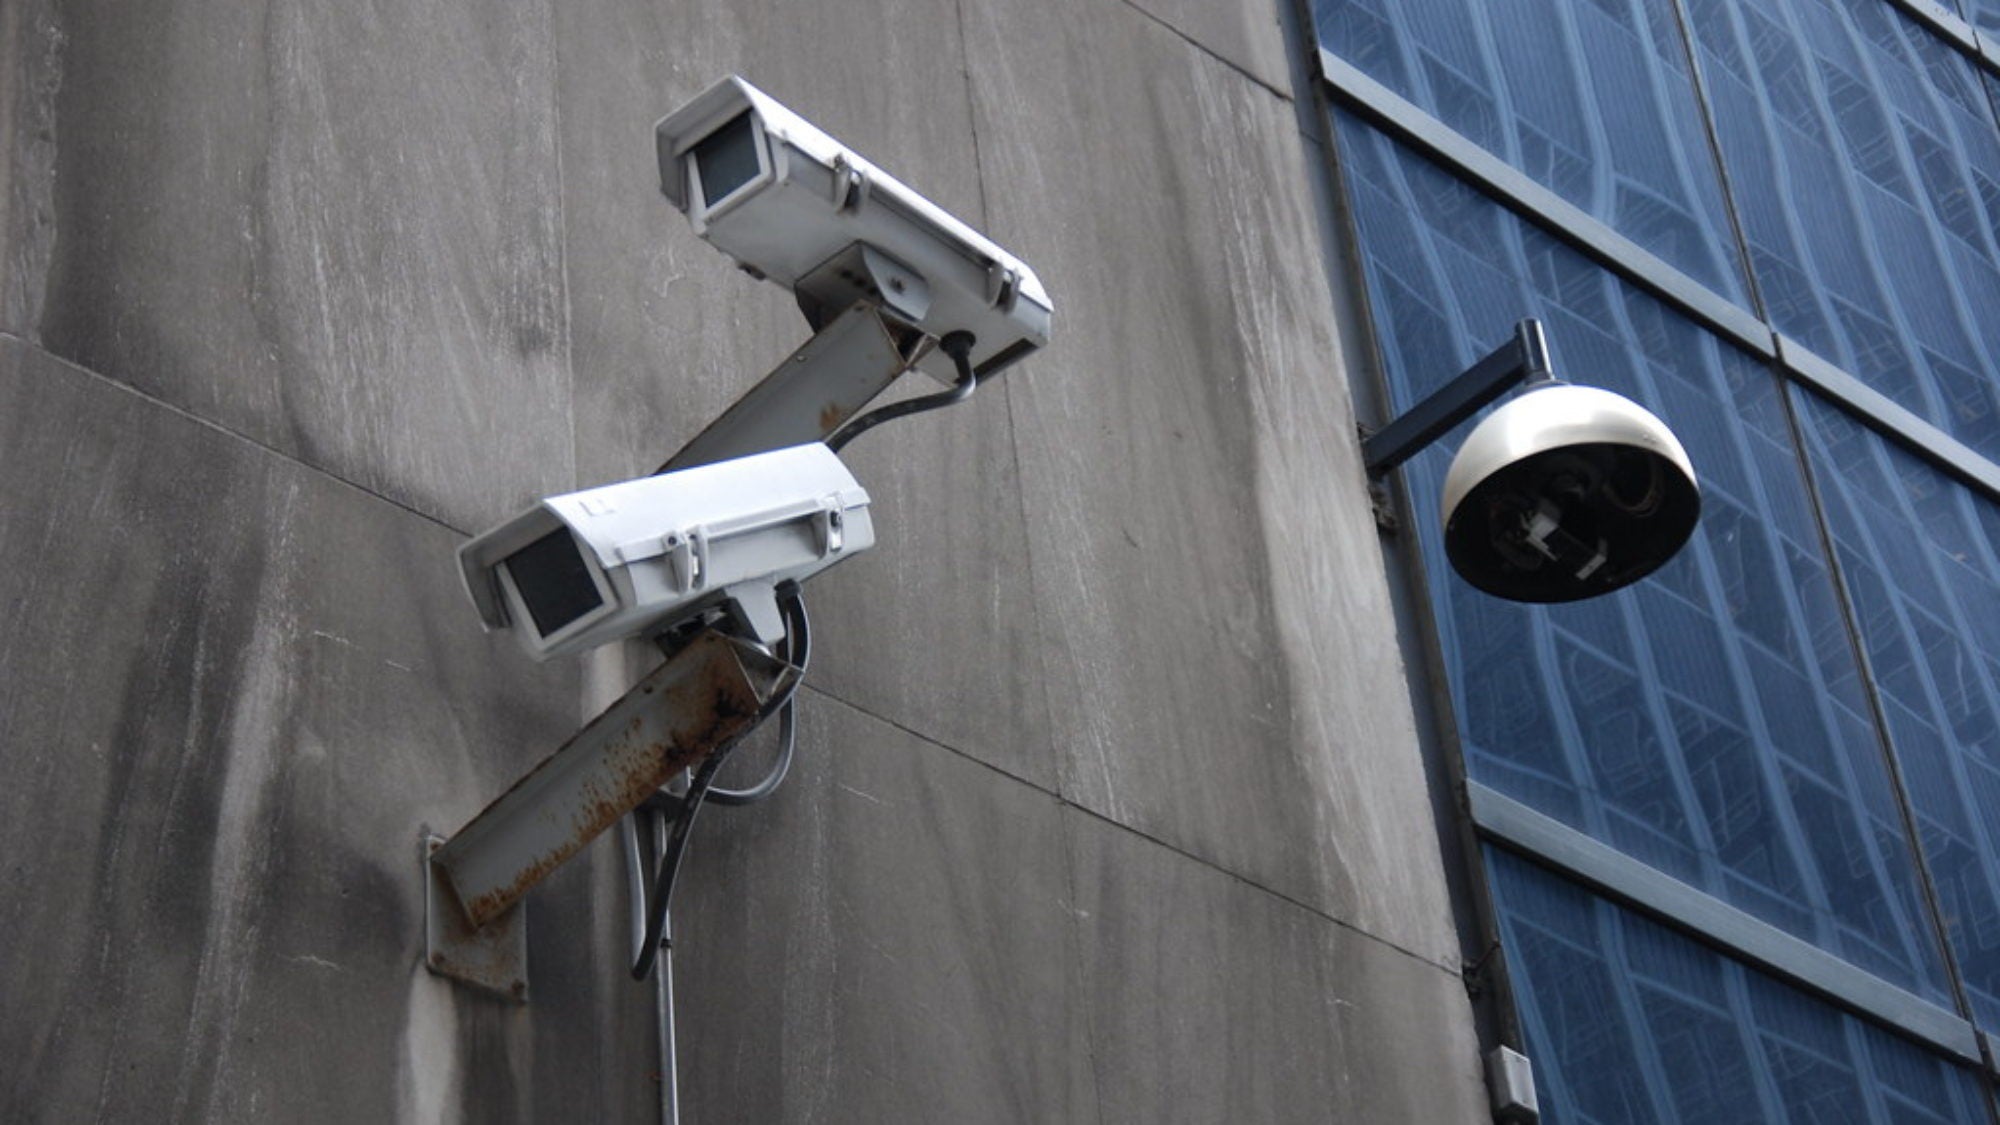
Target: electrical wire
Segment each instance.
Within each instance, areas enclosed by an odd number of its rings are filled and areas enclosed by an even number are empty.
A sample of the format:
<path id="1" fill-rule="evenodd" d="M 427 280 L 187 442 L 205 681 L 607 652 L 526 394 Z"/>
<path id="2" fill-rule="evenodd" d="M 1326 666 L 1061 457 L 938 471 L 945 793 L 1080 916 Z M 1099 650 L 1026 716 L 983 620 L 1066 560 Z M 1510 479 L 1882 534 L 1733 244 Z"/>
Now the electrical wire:
<path id="1" fill-rule="evenodd" d="M 624 848 L 631 913 L 633 959 L 637 960 L 644 946 L 646 929 L 644 858 L 640 842 L 641 830 L 650 838 L 653 855 L 665 851 L 666 825 L 664 807 L 648 803 L 621 819 L 621 837 Z M 661 952 L 654 972 L 656 988 L 656 1033 L 659 1055 L 661 1114 L 662 1125 L 675 1125 L 679 1121 L 678 1104 L 677 1058 L 673 1012 L 671 919 L 665 921 L 660 939 Z"/>
<path id="2" fill-rule="evenodd" d="M 706 799 L 725 806 L 743 806 L 760 802 L 775 793 L 787 776 L 795 753 L 797 727 L 795 699 L 788 696 L 778 713 L 780 725 L 778 755 L 768 774 L 756 784 L 745 789 L 734 790 L 711 786 Z M 784 651 L 785 660 L 795 667 L 797 676 L 803 678 L 809 668 L 811 656 L 810 623 L 801 597 L 794 593 L 787 600 L 784 608 L 793 620 L 789 622 Z"/>
<path id="3" fill-rule="evenodd" d="M 741 742 L 740 738 L 712 752 L 697 769 L 675 813 L 663 847 L 659 850 L 652 895 L 634 902 L 647 916 L 632 968 L 634 980 L 644 980 L 650 974 L 661 949 L 665 935 L 672 893 L 693 823 L 712 786 L 715 775 Z M 761 710 L 753 728 L 791 705 L 802 679 L 801 671 L 795 666 L 778 692 Z M 787 619 L 787 647 L 805 622 L 803 602 L 795 588 L 780 597 L 780 607 Z M 636 825 L 628 836 L 636 853 Z M 628 857 L 628 879 L 631 862 Z M 637 884 L 643 889 L 643 878 Z"/>
<path id="4" fill-rule="evenodd" d="M 938 348 L 952 358 L 960 379 L 944 392 L 889 404 L 854 419 L 827 440 L 829 448 L 837 452 L 862 433 L 884 422 L 959 403 L 970 397 L 978 383 L 978 375 L 971 367 L 969 356 L 976 339 L 971 332 L 953 331 L 940 338 Z"/>
<path id="5" fill-rule="evenodd" d="M 626 853 L 628 887 L 633 905 L 634 979 L 643 981 L 651 972 L 664 944 L 672 891 L 696 815 L 706 799 L 729 807 L 753 804 L 774 794 L 788 775 L 796 751 L 796 692 L 810 660 L 810 623 L 796 585 L 781 593 L 780 607 L 787 620 L 784 657 L 793 668 L 781 692 L 759 712 L 758 726 L 775 714 L 780 717 L 780 749 L 772 768 L 763 779 L 743 791 L 714 787 L 714 777 L 740 743 L 740 739 L 716 750 L 698 767 L 685 793 L 680 797 L 666 837 L 654 848 L 657 857 L 651 896 L 645 893 L 645 859 L 638 835 L 638 813 L 625 818 L 622 835 Z M 951 358 L 960 378 L 946 391 L 886 405 L 853 420 L 825 442 L 835 453 L 862 433 L 883 423 L 962 402 L 975 391 L 979 378 L 969 359 L 977 338 L 970 332 L 954 331 L 939 339 L 938 348 Z M 668 813 L 659 809 L 654 816 L 664 818 Z"/>

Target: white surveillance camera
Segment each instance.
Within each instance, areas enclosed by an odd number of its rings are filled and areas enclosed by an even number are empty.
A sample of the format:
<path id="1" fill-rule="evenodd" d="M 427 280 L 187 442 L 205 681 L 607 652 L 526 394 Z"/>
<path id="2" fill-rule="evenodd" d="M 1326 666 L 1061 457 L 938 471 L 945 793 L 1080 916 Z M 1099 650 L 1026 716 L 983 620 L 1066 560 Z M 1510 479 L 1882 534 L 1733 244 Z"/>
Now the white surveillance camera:
<path id="1" fill-rule="evenodd" d="M 1447 556 L 1471 585 L 1500 597 L 1529 602 L 1566 602 L 1610 592 L 1643 578 L 1670 559 L 1690 537 L 1700 516 L 1700 496 L 1692 466 L 1682 445 L 1660 419 L 1624 397 L 1598 388 L 1551 382 L 1532 387 L 1485 418 L 1468 437 L 1448 470 L 1442 496 Z"/>
<path id="2" fill-rule="evenodd" d="M 530 654 L 542 660 L 628 637 L 656 635 L 709 610 L 728 611 L 759 643 L 774 644 L 785 635 L 775 596 L 779 583 L 802 581 L 875 543 L 867 493 L 825 444 L 812 443 L 548 498 L 527 512 L 463 545 L 458 556 L 467 589 L 487 630 L 512 629 Z"/>
<path id="3" fill-rule="evenodd" d="M 687 216 L 697 233 L 752 273 L 793 289 L 815 329 L 859 300 L 876 304 L 925 337 L 939 338 L 963 330 L 976 338 L 971 364 L 982 380 L 1047 343 L 1053 308 L 1038 279 L 1025 265 L 959 220 L 738 77 L 730 76 L 655 125 L 662 192 Z M 934 353 L 920 364 L 929 373 L 948 383 L 958 376 L 948 360 Z"/>

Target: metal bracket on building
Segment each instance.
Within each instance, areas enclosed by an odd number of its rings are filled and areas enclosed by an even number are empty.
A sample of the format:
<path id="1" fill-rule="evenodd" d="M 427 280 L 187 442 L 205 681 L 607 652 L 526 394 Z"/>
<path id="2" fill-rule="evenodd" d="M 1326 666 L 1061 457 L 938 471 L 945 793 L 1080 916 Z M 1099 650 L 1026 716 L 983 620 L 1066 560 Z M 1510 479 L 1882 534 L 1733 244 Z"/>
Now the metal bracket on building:
<path id="1" fill-rule="evenodd" d="M 1494 957 L 1499 953 L 1502 947 L 1500 942 L 1496 940 L 1491 942 L 1476 960 L 1462 965 L 1460 975 L 1469 997 L 1478 997 L 1490 983 L 1491 973 L 1490 967 Z"/>
<path id="2" fill-rule="evenodd" d="M 1546 336 L 1539 322 L 1531 319 L 1517 323 L 1514 337 L 1363 441 L 1363 461 L 1369 477 L 1377 480 L 1518 385 L 1553 381 Z"/>
<path id="3" fill-rule="evenodd" d="M 519 902 L 526 891 L 686 768 L 699 763 L 752 729 L 788 665 L 744 642 L 710 630 L 693 639 L 447 840 L 429 847 L 424 863 L 427 893 L 426 963 L 433 971 L 525 1000 L 525 921 Z"/>
<path id="4" fill-rule="evenodd" d="M 517 903 L 482 927 L 473 926 L 431 857 L 445 842 L 443 837 L 425 833 L 423 863 L 425 883 L 426 963 L 429 970 L 525 1003 L 527 998 L 525 903 Z"/>
<path id="5" fill-rule="evenodd" d="M 842 312 L 667 461 L 659 471 L 666 472 L 827 439 L 912 367 L 911 342 L 874 305 L 859 301 Z"/>

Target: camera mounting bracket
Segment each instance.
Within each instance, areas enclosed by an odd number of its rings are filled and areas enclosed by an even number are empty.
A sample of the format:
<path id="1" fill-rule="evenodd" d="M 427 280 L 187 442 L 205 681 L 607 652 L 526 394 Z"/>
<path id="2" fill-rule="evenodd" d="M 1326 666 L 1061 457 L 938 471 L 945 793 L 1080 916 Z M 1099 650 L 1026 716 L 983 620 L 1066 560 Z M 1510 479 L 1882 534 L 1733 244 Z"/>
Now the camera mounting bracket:
<path id="1" fill-rule="evenodd" d="M 742 641 L 708 629 L 694 638 L 500 796 L 448 840 L 428 847 L 423 861 L 427 891 L 426 964 L 432 971 L 522 999 L 526 994 L 523 896 L 529 889 L 681 771 L 710 757 L 753 728 L 789 665 Z"/>

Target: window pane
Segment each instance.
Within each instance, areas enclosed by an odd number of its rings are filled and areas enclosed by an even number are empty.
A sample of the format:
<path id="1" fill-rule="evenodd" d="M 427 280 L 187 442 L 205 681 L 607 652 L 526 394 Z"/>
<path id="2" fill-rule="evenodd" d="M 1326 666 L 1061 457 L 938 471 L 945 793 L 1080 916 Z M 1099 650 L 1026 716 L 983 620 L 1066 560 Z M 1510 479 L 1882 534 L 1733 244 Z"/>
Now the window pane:
<path id="1" fill-rule="evenodd" d="M 1872 672 L 1875 678 L 1953 948 L 1980 1024 L 2000 1030 L 2000 717 L 1994 710 L 2000 695 L 2000 508 L 1855 423 L 1848 416 L 1805 392 L 1795 391 L 1807 431 L 1809 451 Z"/>
<path id="2" fill-rule="evenodd" d="M 1705 285 L 1747 305 L 1740 260 L 1731 239 L 1713 155 L 1701 121 L 1682 36 L 1670 0 L 1315 0 L 1315 17 L 1323 46 L 1533 179 Z"/>
<path id="3" fill-rule="evenodd" d="M 2000 33 L 2000 0 L 1955 0 L 1956 6 L 1974 26 L 1990 33 Z"/>
<path id="4" fill-rule="evenodd" d="M 1782 1125 L 1786 1123 L 1977 1123 L 1986 1121 L 1975 1075 L 1504 852 L 1487 851 L 1507 961 L 1519 1006 L 1545 1125 L 1680 1123 L 1691 1125 Z"/>
<path id="5" fill-rule="evenodd" d="M 1547 324 L 1559 374 L 1626 394 L 1660 414 L 1684 441 L 1703 484 L 1704 519 L 1691 546 L 1653 577 L 1616 595 L 1563 606 L 1532 607 L 1483 595 L 1448 572 L 1436 499 L 1460 429 L 1402 469 L 1430 579 L 1457 717 L 1471 777 L 1944 1007 L 1952 1004 L 1851 644 L 1809 507 L 1782 395 L 1771 372 L 1353 118 L 1339 117 L 1339 148 L 1359 229 L 1378 335 L 1396 402 L 1404 408 L 1507 338 L 1515 319 L 1533 314 Z"/>
<path id="6" fill-rule="evenodd" d="M 1995 372 L 2000 370 L 2000 228 L 2000 132 L 1973 65 L 1884 0 L 1687 0 L 1731 187 L 1747 238 L 1752 266 L 1773 325 L 1990 457 L 2000 457 L 2000 410 L 1996 410 Z"/>

